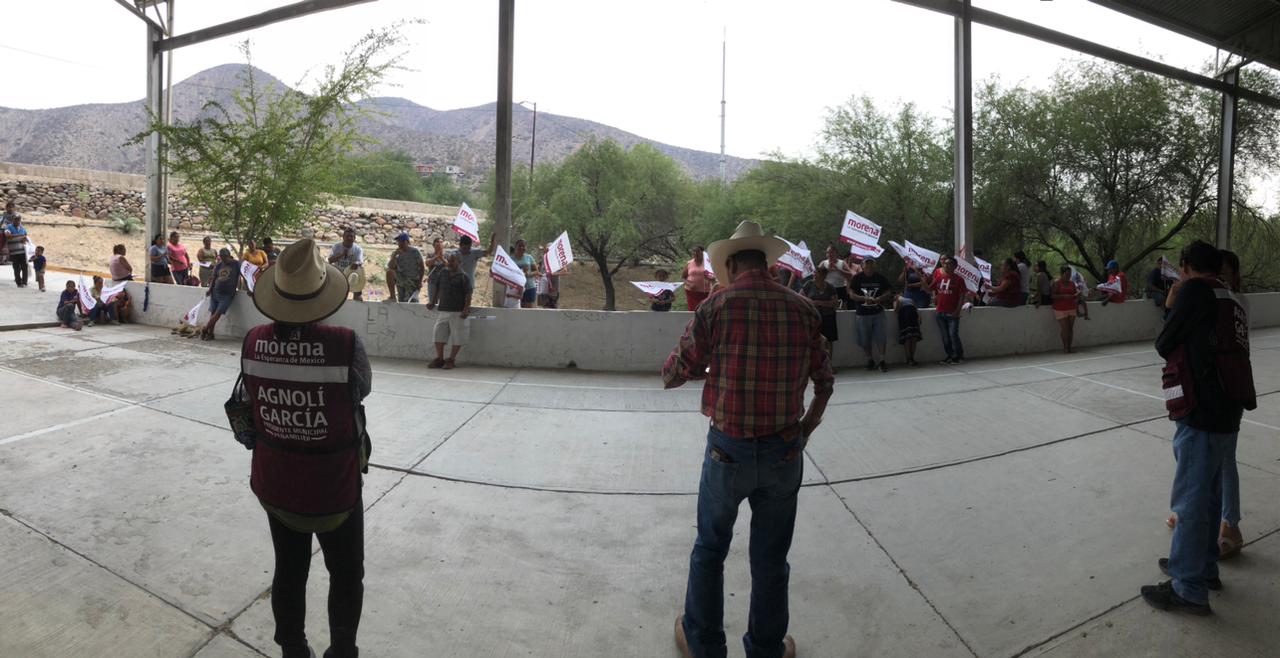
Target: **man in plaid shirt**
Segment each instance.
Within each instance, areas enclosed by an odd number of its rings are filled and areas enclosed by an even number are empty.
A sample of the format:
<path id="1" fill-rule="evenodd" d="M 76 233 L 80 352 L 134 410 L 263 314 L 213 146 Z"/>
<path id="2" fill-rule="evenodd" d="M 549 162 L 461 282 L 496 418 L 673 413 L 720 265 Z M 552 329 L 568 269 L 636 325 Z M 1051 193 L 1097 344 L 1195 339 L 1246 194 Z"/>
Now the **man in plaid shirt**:
<path id="1" fill-rule="evenodd" d="M 691 380 L 705 380 L 701 411 L 711 419 L 698 496 L 698 532 L 691 559 L 684 614 L 676 619 L 675 641 L 685 657 L 720 658 L 728 654 L 723 624 L 723 569 L 741 500 L 749 499 L 753 513 L 749 552 L 753 579 L 748 628 L 743 640 L 748 658 L 794 657 L 796 644 L 787 632 L 789 566 L 786 559 L 792 539 L 803 466 L 802 450 L 819 423 L 833 389 L 834 379 L 817 310 L 804 298 L 773 281 L 767 268 L 789 248 L 783 240 L 763 234 L 758 224 L 743 221 L 730 239 L 711 244 L 707 250 L 713 266 L 728 273 L 732 283 L 702 303 L 663 369 L 664 386 L 671 389 Z M 805 412 L 804 393 L 809 379 L 814 382 L 814 400 Z"/>

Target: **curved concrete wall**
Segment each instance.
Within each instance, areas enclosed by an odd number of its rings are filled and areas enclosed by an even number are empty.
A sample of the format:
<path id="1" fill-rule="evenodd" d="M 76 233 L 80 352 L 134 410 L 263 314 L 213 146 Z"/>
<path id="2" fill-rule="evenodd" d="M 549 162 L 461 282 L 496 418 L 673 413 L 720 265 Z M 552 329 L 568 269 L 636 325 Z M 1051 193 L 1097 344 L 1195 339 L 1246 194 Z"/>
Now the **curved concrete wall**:
<path id="1" fill-rule="evenodd" d="M 471 322 L 470 340 L 459 361 L 476 365 L 549 368 L 574 367 L 591 370 L 656 372 L 682 333 L 692 314 L 674 313 L 478 308 Z M 433 326 L 437 313 L 417 304 L 348 301 L 328 322 L 352 328 L 362 337 L 371 356 L 426 360 L 433 356 Z M 1009 309 L 983 307 L 964 314 L 960 327 L 967 359 L 1060 350 L 1058 328 L 1050 310 L 1025 307 Z M 1135 301 L 1103 307 L 1097 303 L 1090 304 L 1091 321 L 1077 320 L 1075 345 L 1083 347 L 1154 339 L 1159 330 L 1162 317 L 1149 301 Z M 143 283 L 130 284 L 139 323 L 172 327 L 204 295 L 204 289 L 153 283 L 147 312 L 142 312 Z M 252 327 L 266 321 L 245 293 L 239 293 L 228 316 L 218 324 L 219 336 L 242 336 Z M 843 367 L 862 363 L 863 356 L 854 343 L 853 313 L 841 312 L 838 316 L 840 339 L 836 344 L 836 364 Z M 1254 328 L 1280 325 L 1280 293 L 1249 294 Z M 944 358 L 932 309 L 921 311 L 923 338 L 916 357 L 923 362 Z M 897 325 L 892 312 L 888 317 L 889 361 L 901 362 L 904 352 L 896 345 Z M 202 309 L 201 320 L 207 319 L 207 309 Z"/>

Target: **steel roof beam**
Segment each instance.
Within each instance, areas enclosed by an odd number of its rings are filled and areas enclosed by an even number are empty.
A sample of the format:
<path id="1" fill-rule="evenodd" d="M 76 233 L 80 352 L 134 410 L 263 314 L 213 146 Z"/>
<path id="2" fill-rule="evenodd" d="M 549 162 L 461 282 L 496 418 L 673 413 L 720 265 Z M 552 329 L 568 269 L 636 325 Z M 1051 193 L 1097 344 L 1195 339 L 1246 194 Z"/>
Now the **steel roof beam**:
<path id="1" fill-rule="evenodd" d="M 127 0 L 116 0 L 116 2 L 138 18 L 147 23 L 149 27 L 164 33 L 163 26 L 153 20 Z"/>
<path id="2" fill-rule="evenodd" d="M 1189 71 L 1161 62 L 1136 55 L 991 11 L 970 6 L 967 17 L 973 22 L 1059 46 L 1152 73 L 1223 93 L 1234 93 L 1242 98 L 1280 109 L 1280 99 L 1241 87 L 1234 87 L 1218 79 Z M 894 0 L 902 3 L 958 17 L 963 10 L 963 3 L 958 0 Z"/>
<path id="3" fill-rule="evenodd" d="M 254 15 L 181 35 L 160 40 L 156 47 L 162 52 L 200 43 L 279 22 L 311 14 L 374 1 L 376 0 L 307 0 L 270 10 Z M 126 0 L 116 0 L 123 4 Z"/>

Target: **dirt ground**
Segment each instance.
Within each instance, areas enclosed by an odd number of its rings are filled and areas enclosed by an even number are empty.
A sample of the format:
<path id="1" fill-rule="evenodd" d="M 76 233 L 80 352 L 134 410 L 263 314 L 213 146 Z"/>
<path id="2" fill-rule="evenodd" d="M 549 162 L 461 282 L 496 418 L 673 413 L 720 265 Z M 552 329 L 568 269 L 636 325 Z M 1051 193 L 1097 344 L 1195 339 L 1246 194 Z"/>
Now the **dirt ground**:
<path id="1" fill-rule="evenodd" d="M 55 269 L 105 275 L 114 244 L 125 244 L 126 255 L 136 272 L 141 272 L 145 261 L 146 236 L 142 231 L 126 235 L 107 226 L 106 222 L 58 215 L 28 215 L 23 217 L 33 242 L 44 247 L 49 266 Z M 569 274 L 561 276 L 560 308 L 598 310 L 603 308 L 604 288 L 595 264 L 580 261 L 573 264 Z M 628 281 L 652 281 L 657 267 L 623 267 L 614 277 L 617 310 L 648 310 L 650 301 Z M 384 268 L 393 245 L 364 245 L 370 279 L 366 297 L 373 300 L 386 297 Z M 193 256 L 205 234 L 195 232 L 184 232 L 182 238 Z M 488 281 L 488 261 L 482 261 L 477 268 L 478 280 Z M 683 294 L 677 294 L 676 310 L 683 309 Z M 219 237 L 214 235 L 214 248 L 223 246 Z M 666 267 L 673 275 L 678 273 L 679 267 Z"/>

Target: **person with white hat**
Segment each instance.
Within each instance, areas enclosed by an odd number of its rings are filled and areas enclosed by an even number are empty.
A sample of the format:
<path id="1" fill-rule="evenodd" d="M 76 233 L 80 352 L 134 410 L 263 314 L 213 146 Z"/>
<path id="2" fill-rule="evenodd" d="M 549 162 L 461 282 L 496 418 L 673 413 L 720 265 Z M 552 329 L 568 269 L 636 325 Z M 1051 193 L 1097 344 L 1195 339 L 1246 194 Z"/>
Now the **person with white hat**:
<path id="1" fill-rule="evenodd" d="M 351 329 L 320 323 L 340 309 L 349 294 L 348 280 L 338 268 L 326 264 L 312 239 L 304 239 L 287 246 L 274 266 L 263 270 L 255 288 L 254 305 L 273 322 L 253 328 L 244 339 L 242 355 L 243 400 L 251 402 L 255 436 L 250 485 L 267 513 L 276 560 L 270 600 L 276 625 L 274 638 L 286 658 L 314 656 L 305 636 L 305 591 L 310 562 L 312 533 L 318 539 L 330 577 L 328 608 L 331 644 L 325 658 L 357 656 L 356 636 L 363 599 L 363 536 L 362 473 L 367 471 L 369 448 L 361 402 L 371 391 L 371 370 L 362 341 Z"/>
<path id="2" fill-rule="evenodd" d="M 712 419 L 705 450 L 697 506 L 697 536 L 691 556 L 684 614 L 675 621 L 675 641 L 683 656 L 725 656 L 727 648 L 723 624 L 723 563 L 727 556 L 740 503 L 749 498 L 752 509 L 750 548 L 752 587 L 748 628 L 743 640 L 747 656 L 795 656 L 795 641 L 787 634 L 789 565 L 787 559 L 792 539 L 803 467 L 803 448 L 819 424 L 835 383 L 820 315 L 809 301 L 772 280 L 768 267 L 790 248 L 784 240 L 765 234 L 755 222 L 742 222 L 730 238 L 712 243 L 707 250 L 710 265 L 731 282 L 702 302 L 663 368 L 664 386 L 671 389 L 692 380 L 705 380 L 701 412 Z M 814 398 L 806 412 L 804 398 L 809 379 L 814 382 Z"/>

